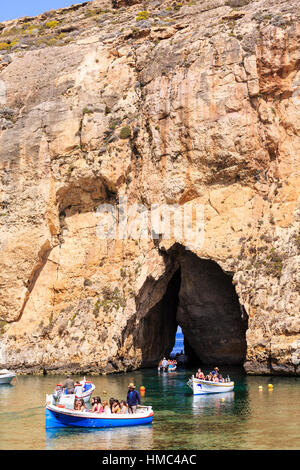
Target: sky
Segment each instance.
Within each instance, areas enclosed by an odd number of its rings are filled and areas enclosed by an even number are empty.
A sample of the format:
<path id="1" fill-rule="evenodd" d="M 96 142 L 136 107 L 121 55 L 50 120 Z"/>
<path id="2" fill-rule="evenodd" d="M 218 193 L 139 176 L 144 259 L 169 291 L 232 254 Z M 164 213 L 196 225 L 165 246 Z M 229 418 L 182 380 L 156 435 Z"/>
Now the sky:
<path id="1" fill-rule="evenodd" d="M 61 8 L 73 5 L 74 4 L 85 3 L 83 2 L 87 0 L 9 0 L 0 0 L 0 22 L 7 20 L 14 19 L 25 16 L 35 16 L 47 11 Z"/>

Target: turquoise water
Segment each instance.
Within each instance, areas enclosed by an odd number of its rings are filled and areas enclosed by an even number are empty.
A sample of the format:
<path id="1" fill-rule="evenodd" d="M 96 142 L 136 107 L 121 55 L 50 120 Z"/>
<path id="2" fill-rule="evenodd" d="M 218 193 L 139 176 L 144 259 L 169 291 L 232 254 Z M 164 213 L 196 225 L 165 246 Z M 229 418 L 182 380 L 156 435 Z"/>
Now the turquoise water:
<path id="1" fill-rule="evenodd" d="M 300 449 L 300 378 L 292 377 L 246 377 L 241 369 L 223 368 L 223 374 L 229 374 L 236 384 L 235 391 L 221 396 L 217 394 L 193 397 L 185 383 L 193 371 L 177 371 L 171 374 L 159 373 L 155 369 L 91 378 L 96 386 L 96 392 L 103 400 L 112 397 L 121 399 L 126 397 L 128 384 L 133 381 L 138 389 L 143 384 L 146 388 L 146 393 L 142 400 L 143 404 L 152 404 L 154 411 L 154 420 L 152 425 L 101 430 L 64 429 L 45 431 L 45 399 L 46 393 L 52 392 L 56 384 L 63 380 L 63 376 L 27 377 L 18 377 L 16 384 L 11 386 L 0 386 L 0 449 L 53 450 L 124 450 L 143 449 L 147 450 L 228 449 Z M 273 391 L 268 391 L 267 383 L 273 383 Z"/>

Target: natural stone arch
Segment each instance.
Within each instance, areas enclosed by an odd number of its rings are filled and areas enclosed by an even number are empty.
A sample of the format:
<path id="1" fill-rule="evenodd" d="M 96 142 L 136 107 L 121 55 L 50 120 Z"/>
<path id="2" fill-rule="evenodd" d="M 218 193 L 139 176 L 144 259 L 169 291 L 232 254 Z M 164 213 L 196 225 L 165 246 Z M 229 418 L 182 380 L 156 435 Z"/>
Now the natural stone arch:
<path id="1" fill-rule="evenodd" d="M 177 326 L 181 326 L 189 352 L 201 363 L 212 363 L 236 365 L 241 365 L 245 362 L 246 350 L 246 332 L 248 324 L 244 309 L 240 304 L 232 280 L 232 273 L 225 273 L 215 261 L 202 259 L 181 245 L 176 244 L 168 251 L 173 267 L 171 278 L 169 270 L 166 274 L 170 278 L 160 299 L 152 308 L 135 323 L 135 341 L 137 346 L 142 352 L 142 366 L 146 367 L 155 365 L 162 355 L 169 355 L 174 345 Z M 166 283 L 162 277 L 157 283 Z M 160 289 L 159 285 L 155 288 Z"/>

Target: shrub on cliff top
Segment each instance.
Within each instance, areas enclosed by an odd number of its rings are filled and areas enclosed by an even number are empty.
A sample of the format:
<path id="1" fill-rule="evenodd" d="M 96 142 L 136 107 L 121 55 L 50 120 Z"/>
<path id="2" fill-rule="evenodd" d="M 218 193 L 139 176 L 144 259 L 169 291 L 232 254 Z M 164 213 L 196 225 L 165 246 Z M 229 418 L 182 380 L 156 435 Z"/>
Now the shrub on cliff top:
<path id="1" fill-rule="evenodd" d="M 46 25 L 47 28 L 54 29 L 59 23 L 58 21 L 54 20 L 47 22 Z"/>
<path id="2" fill-rule="evenodd" d="M 6 42 L 0 43 L 0 51 L 3 50 L 9 50 L 14 46 L 18 44 L 19 42 L 18 40 L 14 40 L 10 42 Z"/>
<path id="3" fill-rule="evenodd" d="M 0 43 L 0 51 L 2 50 L 6 50 L 10 49 L 11 46 L 9 46 L 11 45 L 5 42 L 2 43 Z"/>

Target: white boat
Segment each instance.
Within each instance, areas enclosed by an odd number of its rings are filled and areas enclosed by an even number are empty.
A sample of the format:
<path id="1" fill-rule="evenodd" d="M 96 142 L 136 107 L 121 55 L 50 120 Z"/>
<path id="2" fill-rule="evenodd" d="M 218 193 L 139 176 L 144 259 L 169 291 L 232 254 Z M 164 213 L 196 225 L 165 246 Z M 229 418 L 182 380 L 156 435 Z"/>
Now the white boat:
<path id="1" fill-rule="evenodd" d="M 220 393 L 231 392 L 234 388 L 234 383 L 233 381 L 229 382 L 224 382 L 218 383 L 204 380 L 195 378 L 193 375 L 192 377 L 187 383 L 187 384 L 192 390 L 194 395 L 198 395 L 214 393 Z"/>
<path id="2" fill-rule="evenodd" d="M 10 384 L 12 380 L 16 377 L 15 373 L 13 371 L 5 370 L 7 369 L 4 369 L 0 370 L 0 384 Z"/>
<path id="3" fill-rule="evenodd" d="M 95 385 L 88 381 L 84 378 L 77 387 L 75 384 L 75 389 L 73 394 L 66 394 L 65 391 L 59 393 L 56 391 L 51 395 L 54 399 L 56 404 L 63 405 L 67 406 L 74 403 L 75 398 L 79 399 L 83 399 L 85 403 L 88 403 L 95 389 Z"/>

